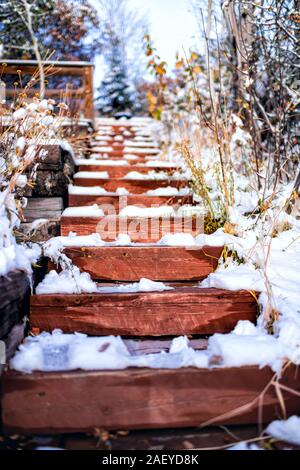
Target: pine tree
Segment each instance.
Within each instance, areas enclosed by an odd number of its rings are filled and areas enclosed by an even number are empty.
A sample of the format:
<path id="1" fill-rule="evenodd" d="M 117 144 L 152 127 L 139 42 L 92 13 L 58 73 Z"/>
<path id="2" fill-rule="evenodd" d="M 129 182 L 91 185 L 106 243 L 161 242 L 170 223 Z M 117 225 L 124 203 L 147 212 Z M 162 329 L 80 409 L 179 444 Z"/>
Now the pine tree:
<path id="1" fill-rule="evenodd" d="M 121 42 L 117 36 L 111 31 L 108 33 L 109 39 L 109 46 L 104 55 L 104 59 L 106 64 L 107 72 L 99 88 L 99 95 L 98 99 L 99 104 L 98 108 L 102 114 L 111 114 L 119 112 L 128 111 L 132 110 L 134 106 L 133 93 L 129 84 L 128 76 L 125 64 L 123 58 L 123 54 Z"/>

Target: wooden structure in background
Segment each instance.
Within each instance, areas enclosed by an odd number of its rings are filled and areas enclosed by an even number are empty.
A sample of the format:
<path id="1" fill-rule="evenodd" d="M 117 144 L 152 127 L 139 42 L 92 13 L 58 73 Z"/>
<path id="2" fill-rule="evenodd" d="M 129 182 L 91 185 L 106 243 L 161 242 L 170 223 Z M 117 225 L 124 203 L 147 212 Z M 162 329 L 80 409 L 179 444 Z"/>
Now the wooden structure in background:
<path id="1" fill-rule="evenodd" d="M 93 121 L 94 117 L 93 98 L 93 72 L 94 66 L 92 63 L 79 61 L 43 61 L 46 75 L 66 77 L 80 77 L 82 81 L 81 87 L 73 89 L 67 85 L 67 93 L 66 88 L 62 89 L 54 88 L 46 88 L 45 97 L 60 100 L 62 99 L 63 95 L 67 95 L 67 101 L 76 102 L 75 107 L 76 111 L 80 117 Z M 38 65 L 36 60 L 5 60 L 6 67 L 3 68 L 2 80 L 5 82 L 5 75 L 14 75 L 19 76 L 19 71 L 21 71 L 21 76 L 26 75 L 33 76 L 38 74 Z M 14 88 L 6 88 L 6 96 L 9 98 L 15 96 L 15 94 L 23 90 Z M 28 96 L 37 94 L 40 89 L 33 88 L 26 91 Z"/>

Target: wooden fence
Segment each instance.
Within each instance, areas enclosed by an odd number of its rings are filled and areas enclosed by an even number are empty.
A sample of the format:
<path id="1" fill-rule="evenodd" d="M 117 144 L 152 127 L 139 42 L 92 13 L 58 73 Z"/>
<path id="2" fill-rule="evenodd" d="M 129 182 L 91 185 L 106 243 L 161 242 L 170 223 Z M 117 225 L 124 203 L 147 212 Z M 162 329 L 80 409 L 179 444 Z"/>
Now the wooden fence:
<path id="1" fill-rule="evenodd" d="M 74 61 L 43 61 L 46 77 L 46 79 L 49 83 L 46 87 L 45 97 L 67 101 L 72 113 L 92 121 L 94 117 L 93 98 L 93 73 L 94 65 L 88 62 Z M 0 66 L 2 70 L 2 80 L 6 85 L 6 97 L 8 100 L 17 94 L 22 91 L 22 86 L 26 85 L 26 80 L 23 81 L 24 77 L 37 77 L 37 86 L 38 84 L 38 63 L 34 60 L 4 60 Z M 27 96 L 34 96 L 39 90 L 35 86 L 26 90 Z M 16 79 L 12 82 L 5 79 L 16 75 Z M 74 79 L 80 82 L 79 86 L 74 86 Z M 51 80 L 53 83 L 53 77 L 55 82 L 55 86 L 51 85 Z M 19 76 L 21 77 L 22 85 L 21 87 Z M 60 82 L 58 77 L 62 77 Z"/>

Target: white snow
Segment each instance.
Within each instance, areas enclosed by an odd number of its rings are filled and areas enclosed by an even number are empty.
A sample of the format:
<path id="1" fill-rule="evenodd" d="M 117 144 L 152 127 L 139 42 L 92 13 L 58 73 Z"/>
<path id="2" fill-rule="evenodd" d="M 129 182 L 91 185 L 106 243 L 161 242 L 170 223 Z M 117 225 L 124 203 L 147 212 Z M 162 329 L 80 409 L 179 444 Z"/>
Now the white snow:
<path id="1" fill-rule="evenodd" d="M 52 269 L 37 286 L 36 289 L 36 294 L 53 294 L 57 293 L 62 294 L 68 294 L 91 293 L 97 292 L 98 288 L 96 283 L 94 283 L 88 273 L 81 273 L 78 267 L 73 266 L 72 270 L 63 270 L 59 273 Z"/>
<path id="2" fill-rule="evenodd" d="M 139 282 L 127 284 L 119 284 L 108 286 L 102 286 L 98 287 L 98 293 L 125 293 L 146 292 L 152 292 L 156 291 L 160 292 L 173 289 L 174 288 L 166 285 L 162 282 L 158 282 L 150 280 L 146 278 L 141 278 Z"/>
<path id="3" fill-rule="evenodd" d="M 294 415 L 285 420 L 277 420 L 270 423 L 266 428 L 265 433 L 279 440 L 292 444 L 300 446 L 300 417 Z"/>
<path id="4" fill-rule="evenodd" d="M 184 180 L 186 179 L 185 175 L 178 173 L 180 172 L 175 172 L 172 176 L 162 171 L 158 172 L 156 172 L 153 170 L 146 173 L 141 173 L 137 171 L 132 171 L 127 174 L 123 177 L 123 179 L 127 179 L 146 180 Z"/>
<path id="5" fill-rule="evenodd" d="M 79 166 L 86 166 L 90 165 L 101 166 L 128 166 L 129 164 L 126 160 L 122 159 L 123 160 L 115 160 L 109 159 L 103 160 L 94 158 L 84 159 L 86 158 L 76 159 L 76 165 Z"/>
<path id="6" fill-rule="evenodd" d="M 158 151 L 157 149 L 149 148 L 140 148 L 125 146 L 124 148 L 124 152 L 127 153 L 132 153 L 132 154 L 136 153 L 141 154 L 145 154 L 149 155 L 152 154 L 154 155 L 158 153 Z"/>
<path id="7" fill-rule="evenodd" d="M 250 443 L 244 442 L 242 441 L 228 448 L 227 450 L 234 451 L 255 451 L 266 450 L 254 443 Z"/>
<path id="8" fill-rule="evenodd" d="M 259 291 L 263 290 L 263 280 L 260 271 L 253 266 L 232 262 L 226 268 L 226 265 L 220 265 L 219 269 L 213 273 L 210 274 L 208 278 L 204 279 L 201 284 L 201 287 L 209 288 L 213 287 L 231 290 L 235 290 L 246 289 L 254 291 Z"/>
<path id="9" fill-rule="evenodd" d="M 160 160 L 148 160 L 145 164 L 145 166 L 151 167 L 166 168 L 178 168 L 178 165 L 177 165 L 172 162 Z"/>
<path id="10" fill-rule="evenodd" d="M 32 272 L 31 264 L 37 261 L 41 253 L 40 247 L 36 244 L 17 244 L 16 240 L 13 234 L 13 229 L 19 226 L 20 221 L 17 216 L 17 210 L 13 194 L 12 194 L 7 191 L 0 192 L 0 276 L 5 276 L 10 272 L 16 270 L 26 271 L 30 276 Z M 10 214 L 10 218 L 8 218 L 8 210 Z"/>
<path id="11" fill-rule="evenodd" d="M 285 352 L 283 347 L 273 336 L 259 332 L 255 335 L 238 335 L 233 332 L 228 334 L 215 334 L 209 338 L 209 343 L 208 348 L 211 357 L 221 358 L 220 365 L 227 367 L 237 367 L 253 365 L 257 365 L 262 368 L 267 365 L 271 367 L 273 371 L 278 372 L 286 358 Z"/>
<path id="12" fill-rule="evenodd" d="M 135 141 L 125 140 L 124 144 L 128 149 L 128 147 L 135 148 L 143 147 L 147 149 L 151 148 L 151 149 L 155 148 L 155 150 L 159 150 L 155 144 L 149 141 L 142 141 L 144 140 Z"/>
<path id="13" fill-rule="evenodd" d="M 131 367 L 172 368 L 188 367 L 192 366 L 201 368 L 207 366 L 207 356 L 205 351 L 197 351 L 187 345 L 177 349 L 171 345 L 170 352 L 165 352 L 132 356 L 129 352 L 121 337 L 108 336 L 104 337 L 89 337 L 83 334 L 62 334 L 60 330 L 55 330 L 51 333 L 43 333 L 34 337 L 27 337 L 10 362 L 11 368 L 22 372 L 29 373 L 33 371 L 86 370 L 119 370 Z"/>
<path id="14" fill-rule="evenodd" d="M 72 265 L 72 268 L 63 270 L 59 273 L 52 269 L 36 287 L 36 294 L 56 294 L 54 293 L 65 294 L 94 293 L 130 293 L 147 292 L 171 290 L 173 288 L 164 284 L 164 283 L 150 280 L 142 277 L 139 282 L 134 283 L 99 286 L 93 281 L 88 273 L 81 273 L 78 267 Z M 57 245 L 52 248 L 53 251 L 59 247 Z M 48 248 L 48 256 L 50 252 Z"/>
<path id="15" fill-rule="evenodd" d="M 150 196 L 183 196 L 191 194 L 191 191 L 189 187 L 179 189 L 175 187 L 168 186 L 168 187 L 157 188 L 157 189 L 147 191 L 146 194 Z"/>
<path id="16" fill-rule="evenodd" d="M 129 191 L 125 188 L 121 187 L 118 187 L 115 192 L 110 192 L 99 186 L 87 186 L 89 187 L 84 186 L 68 185 L 68 193 L 72 195 L 86 195 L 93 196 L 91 195 L 100 196 L 112 196 L 116 195 L 121 196 L 128 195 Z"/>
<path id="17" fill-rule="evenodd" d="M 122 187 L 118 187 L 117 189 L 116 187 L 116 194 L 120 196 L 124 196 L 130 194 L 128 190 L 127 189 Z"/>
<path id="18" fill-rule="evenodd" d="M 62 214 L 62 217 L 100 217 L 104 216 L 104 213 L 102 209 L 96 204 L 89 206 L 83 206 L 69 207 L 64 210 Z"/>
<path id="19" fill-rule="evenodd" d="M 204 215 L 206 212 L 206 210 L 200 205 L 195 206 L 186 204 L 187 205 L 183 205 L 178 208 L 176 215 L 182 217 L 205 216 Z"/>
<path id="20" fill-rule="evenodd" d="M 92 178 L 93 179 L 108 179 L 109 177 L 109 175 L 107 171 L 90 171 L 92 172 L 86 171 L 80 171 L 74 174 L 74 178 L 88 179 Z"/>
<path id="21" fill-rule="evenodd" d="M 172 206 L 147 207 L 142 207 L 131 205 L 129 205 L 123 208 L 122 208 L 119 214 L 122 217 L 173 217 L 175 214 L 174 210 Z"/>
<path id="22" fill-rule="evenodd" d="M 90 186 L 92 187 L 78 186 L 69 184 L 68 187 L 68 193 L 71 195 L 100 195 L 98 196 L 111 194 L 103 188 L 99 186 Z"/>
<path id="23" fill-rule="evenodd" d="M 170 234 L 165 234 L 157 243 L 158 245 L 169 246 L 192 246 L 196 245 L 195 239 L 191 234 L 187 233 L 168 233 Z"/>
<path id="24" fill-rule="evenodd" d="M 113 147 L 109 146 L 100 146 L 94 145 L 92 146 L 93 152 L 97 152 L 102 153 L 111 152 L 113 151 Z"/>

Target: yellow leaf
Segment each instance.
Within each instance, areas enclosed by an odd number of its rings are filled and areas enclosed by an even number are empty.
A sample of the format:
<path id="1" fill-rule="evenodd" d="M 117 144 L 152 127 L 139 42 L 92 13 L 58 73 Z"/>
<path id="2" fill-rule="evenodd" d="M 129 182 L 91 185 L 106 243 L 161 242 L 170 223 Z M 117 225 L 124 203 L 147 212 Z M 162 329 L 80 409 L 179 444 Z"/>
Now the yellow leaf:
<path id="1" fill-rule="evenodd" d="M 223 228 L 224 232 L 225 233 L 233 235 L 236 235 L 237 233 L 236 229 L 236 225 L 231 223 L 232 222 L 226 221 Z"/>
<path id="2" fill-rule="evenodd" d="M 193 70 L 195 74 L 200 74 L 201 70 L 201 67 L 198 65 L 196 65 Z"/>
<path id="3" fill-rule="evenodd" d="M 156 65 L 155 68 L 156 73 L 159 75 L 163 75 L 165 74 L 165 70 L 163 66 L 161 65 Z"/>
<path id="4" fill-rule="evenodd" d="M 178 60 L 180 61 L 177 61 L 175 65 L 176 67 L 176 69 L 180 69 L 184 64 L 183 60 Z"/>

